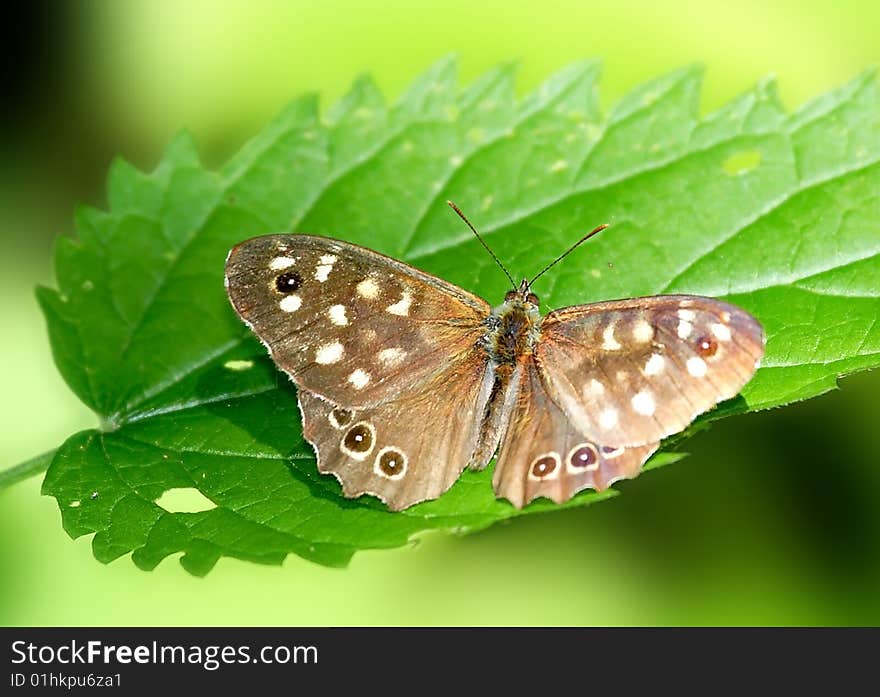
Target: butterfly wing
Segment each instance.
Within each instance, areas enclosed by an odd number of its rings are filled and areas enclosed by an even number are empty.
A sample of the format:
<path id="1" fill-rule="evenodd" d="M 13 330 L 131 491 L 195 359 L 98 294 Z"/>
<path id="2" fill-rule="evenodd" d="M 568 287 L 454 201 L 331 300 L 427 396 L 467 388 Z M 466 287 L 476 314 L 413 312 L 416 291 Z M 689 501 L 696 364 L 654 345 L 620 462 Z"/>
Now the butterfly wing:
<path id="1" fill-rule="evenodd" d="M 340 407 L 310 392 L 300 389 L 298 397 L 303 419 L 303 434 L 317 452 L 319 472 L 334 474 L 342 485 L 344 496 L 355 497 L 367 493 L 379 497 L 393 510 L 400 510 L 421 501 L 436 498 L 452 486 L 476 449 L 480 437 L 483 413 L 491 392 L 491 381 L 485 369 L 485 359 L 474 346 L 472 353 L 452 362 L 417 388 L 375 406 L 354 409 Z"/>
<path id="2" fill-rule="evenodd" d="M 496 493 L 519 507 L 542 495 L 561 504 L 583 488 L 604 489 L 617 479 L 634 477 L 665 436 L 680 431 L 697 416 L 720 401 L 734 396 L 754 373 L 763 354 L 764 333 L 756 319 L 739 308 L 717 300 L 695 296 L 656 296 L 567 308 L 550 313 L 541 323 L 541 334 L 532 358 L 526 361 L 525 374 L 496 462 L 493 482 Z"/>
<path id="3" fill-rule="evenodd" d="M 618 479 L 635 477 L 644 462 L 659 447 L 657 442 L 633 447 L 625 447 L 599 442 L 584 436 L 574 427 L 567 414 L 550 398 L 533 361 L 528 361 L 526 370 L 504 439 L 498 454 L 493 477 L 493 485 L 497 495 L 506 498 L 518 508 L 541 496 L 562 503 L 584 488 L 602 490 Z"/>
<path id="4" fill-rule="evenodd" d="M 440 495 L 452 485 L 477 449 L 483 412 L 491 392 L 485 352 L 477 346 L 491 308 L 481 299 L 443 281 L 380 254 L 341 241 L 302 235 L 272 235 L 250 239 L 231 250 L 226 265 L 227 292 L 236 311 L 268 348 L 276 364 L 297 383 L 304 435 L 316 450 L 319 472 L 335 474 L 348 498 L 368 493 L 381 498 L 394 511 Z"/>
<path id="5" fill-rule="evenodd" d="M 543 321 L 534 359 L 548 395 L 570 419 L 574 428 L 596 443 L 627 447 L 649 445 L 683 429 L 698 415 L 723 400 L 735 396 L 754 374 L 764 353 L 764 333 L 758 321 L 744 310 L 719 300 L 696 296 L 655 296 L 565 308 L 548 314 Z"/>
<path id="6" fill-rule="evenodd" d="M 227 292 L 235 309 L 268 348 L 276 364 L 291 376 L 297 385 L 332 402 L 350 408 L 376 404 L 415 387 L 436 375 L 446 365 L 468 355 L 483 331 L 482 324 L 491 310 L 485 301 L 449 283 L 365 248 L 328 238 L 285 234 L 257 237 L 237 245 L 228 256 L 226 267 Z"/>

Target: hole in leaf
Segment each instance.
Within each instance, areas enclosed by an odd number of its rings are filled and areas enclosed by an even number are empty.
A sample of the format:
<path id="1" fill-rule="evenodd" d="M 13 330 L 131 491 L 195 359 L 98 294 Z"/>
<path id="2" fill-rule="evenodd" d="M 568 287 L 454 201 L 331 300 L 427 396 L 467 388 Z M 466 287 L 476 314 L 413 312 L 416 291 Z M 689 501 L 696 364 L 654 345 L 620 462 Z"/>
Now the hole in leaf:
<path id="1" fill-rule="evenodd" d="M 167 511 L 173 513 L 195 513 L 213 509 L 217 506 L 198 490 L 189 486 L 188 488 L 173 488 L 165 491 L 160 498 L 155 501 L 156 504 Z"/>
<path id="2" fill-rule="evenodd" d="M 79 500 L 74 500 L 69 503 L 69 507 L 74 508 L 80 507 L 81 505 L 81 501 Z"/>
<path id="3" fill-rule="evenodd" d="M 239 372 L 251 369 L 254 364 L 252 360 L 228 360 L 223 367 L 228 370 Z"/>
<path id="4" fill-rule="evenodd" d="M 764 154 L 759 150 L 748 150 L 735 153 L 727 157 L 722 164 L 722 169 L 727 175 L 736 176 L 745 174 L 757 168 L 760 164 Z"/>

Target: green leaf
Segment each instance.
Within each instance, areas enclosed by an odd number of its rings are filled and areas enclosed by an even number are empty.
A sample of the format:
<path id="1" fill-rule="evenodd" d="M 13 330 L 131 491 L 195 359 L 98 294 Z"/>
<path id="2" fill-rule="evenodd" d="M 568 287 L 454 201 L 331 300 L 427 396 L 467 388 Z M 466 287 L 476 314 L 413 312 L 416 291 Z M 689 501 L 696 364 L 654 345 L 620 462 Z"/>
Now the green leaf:
<path id="1" fill-rule="evenodd" d="M 443 201 L 451 197 L 467 212 L 515 274 L 528 276 L 596 223 L 609 222 L 614 226 L 545 277 L 538 289 L 546 308 L 642 294 L 688 292 L 725 297 L 756 314 L 768 332 L 765 364 L 739 398 L 720 406 L 708 418 L 789 403 L 831 390 L 840 375 L 880 364 L 880 101 L 875 80 L 869 74 L 788 116 L 767 81 L 707 118 L 698 117 L 700 78 L 694 69 L 681 70 L 638 88 L 603 117 L 597 98 L 598 66 L 589 62 L 568 67 L 524 99 L 516 100 L 512 68 L 504 66 L 459 90 L 452 60 L 429 69 L 393 107 L 366 76 L 356 81 L 350 93 L 322 117 L 315 97 L 298 99 L 218 172 L 206 171 L 186 134 L 175 140 L 151 175 L 117 161 L 108 181 L 109 212 L 83 208 L 76 217 L 77 238 L 59 238 L 55 259 L 58 290 L 39 289 L 57 366 L 75 393 L 99 415 L 103 429 L 75 434 L 55 453 L 42 490 L 58 499 L 65 528 L 72 537 L 94 533 L 94 554 L 105 562 L 130 553 L 137 565 L 148 570 L 173 553 L 192 574 L 206 574 L 221 555 L 278 564 L 291 552 L 323 564 L 343 566 L 358 549 L 400 546 L 425 529 L 476 530 L 509 517 L 557 509 L 545 500 L 518 511 L 492 494 L 490 472 L 466 473 L 446 496 L 393 514 L 374 498 L 344 499 L 334 478 L 317 474 L 311 448 L 302 441 L 294 389 L 231 310 L 223 289 L 223 265 L 228 248 L 247 237 L 283 230 L 336 236 L 391 254 L 493 300 L 503 296 L 506 280 Z M 585 491 L 566 505 L 581 506 L 610 496 Z M 668 451 L 652 459 L 652 467 L 681 457 Z"/>

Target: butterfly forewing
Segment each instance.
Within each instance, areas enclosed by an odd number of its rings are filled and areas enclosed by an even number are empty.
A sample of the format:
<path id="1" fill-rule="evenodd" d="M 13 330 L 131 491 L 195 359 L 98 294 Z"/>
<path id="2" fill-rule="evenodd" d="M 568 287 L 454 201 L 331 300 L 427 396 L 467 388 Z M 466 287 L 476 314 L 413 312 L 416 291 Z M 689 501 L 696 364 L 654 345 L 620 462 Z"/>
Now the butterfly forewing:
<path id="1" fill-rule="evenodd" d="M 269 349 L 276 364 L 293 378 L 297 385 L 331 401 L 349 407 L 376 404 L 415 388 L 457 357 L 467 355 L 479 337 L 490 307 L 481 299 L 457 287 L 373 251 L 337 240 L 303 235 L 267 235 L 242 242 L 230 252 L 226 266 L 227 289 L 234 308 Z"/>
<path id="2" fill-rule="evenodd" d="M 591 488 L 601 491 L 618 479 L 636 477 L 642 465 L 659 444 L 654 443 L 633 447 L 625 447 L 588 438 L 575 428 L 565 412 L 550 398 L 533 362 L 529 361 L 519 391 L 519 396 L 497 458 L 493 480 L 494 491 L 519 508 L 538 497 L 547 497 L 558 503 L 566 501 L 580 490 Z"/>
<path id="3" fill-rule="evenodd" d="M 579 432 L 598 443 L 629 447 L 654 443 L 683 429 L 698 415 L 723 400 L 735 396 L 755 372 L 764 351 L 764 335 L 761 326 L 751 315 L 728 303 L 698 296 L 655 296 L 566 308 L 548 314 L 541 323 L 541 338 L 535 348 L 535 360 L 548 393 Z"/>

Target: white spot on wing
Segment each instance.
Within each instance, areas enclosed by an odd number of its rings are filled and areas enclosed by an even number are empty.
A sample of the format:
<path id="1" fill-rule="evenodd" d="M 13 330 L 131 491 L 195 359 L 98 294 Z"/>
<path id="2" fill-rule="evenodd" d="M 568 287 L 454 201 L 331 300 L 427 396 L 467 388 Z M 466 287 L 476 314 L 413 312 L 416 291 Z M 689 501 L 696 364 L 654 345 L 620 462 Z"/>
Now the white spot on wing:
<path id="1" fill-rule="evenodd" d="M 599 425 L 604 429 L 610 429 L 615 427 L 618 422 L 618 413 L 616 409 L 611 408 L 607 408 L 600 413 L 599 418 Z"/>
<path id="2" fill-rule="evenodd" d="M 376 282 L 370 277 L 368 277 L 357 284 L 356 289 L 357 293 L 362 297 L 369 299 L 373 299 L 378 297 L 380 289 Z"/>
<path id="3" fill-rule="evenodd" d="M 613 322 L 607 325 L 603 332 L 603 340 L 602 349 L 610 351 L 618 350 L 622 347 L 616 340 L 614 336 L 614 329 L 615 323 Z"/>
<path id="4" fill-rule="evenodd" d="M 290 257 L 275 257 L 270 263 L 270 269 L 276 271 L 282 270 L 290 267 L 295 264 L 295 259 Z"/>
<path id="5" fill-rule="evenodd" d="M 645 343 L 651 341 L 654 335 L 654 331 L 651 325 L 647 321 L 640 319 L 635 323 L 633 330 L 633 336 L 634 340 L 641 343 Z"/>
<path id="6" fill-rule="evenodd" d="M 707 371 L 707 366 L 705 362 L 701 357 L 693 356 L 687 360 L 686 364 L 688 372 L 695 377 L 702 377 L 706 375 Z"/>
<path id="7" fill-rule="evenodd" d="M 280 308 L 285 312 L 291 313 L 296 311 L 302 306 L 302 300 L 300 296 L 296 294 L 292 294 L 284 297 L 279 304 Z"/>
<path id="8" fill-rule="evenodd" d="M 346 306 L 338 304 L 329 307 L 328 314 L 332 323 L 338 326 L 345 326 L 349 324 L 346 312 Z"/>
<path id="9" fill-rule="evenodd" d="M 356 369 L 349 375 L 348 380 L 356 389 L 362 389 L 370 382 L 370 374 L 361 369 Z"/>
<path id="10" fill-rule="evenodd" d="M 710 327 L 713 334 L 721 341 L 730 341 L 731 337 L 731 332 L 729 328 L 725 324 L 715 323 Z"/>
<path id="11" fill-rule="evenodd" d="M 322 283 L 326 281 L 337 260 L 337 256 L 328 254 L 320 257 L 320 264 L 316 267 L 315 276 L 314 276 L 316 280 Z"/>
<path id="12" fill-rule="evenodd" d="M 322 346 L 317 350 L 315 360 L 319 364 L 331 364 L 340 360 L 344 353 L 344 347 L 340 342 L 336 341 Z"/>
<path id="13" fill-rule="evenodd" d="M 406 355 L 406 351 L 398 347 L 393 347 L 391 348 L 383 349 L 378 354 L 378 359 L 384 366 L 389 367 L 397 365 L 402 362 Z"/>
<path id="14" fill-rule="evenodd" d="M 647 416 L 653 415 L 655 408 L 655 403 L 653 397 L 649 391 L 642 390 L 633 397 L 631 401 L 634 410 L 638 413 Z"/>
<path id="15" fill-rule="evenodd" d="M 679 322 L 677 331 L 678 335 L 681 339 L 687 339 L 690 335 L 694 326 L 689 322 L 683 319 Z M 686 311 L 680 311 L 681 313 Z"/>
<path id="16" fill-rule="evenodd" d="M 692 310 L 684 309 L 680 309 L 678 312 L 679 319 L 689 322 L 692 322 L 695 318 L 695 312 Z"/>
<path id="17" fill-rule="evenodd" d="M 396 303 L 387 307 L 386 311 L 392 314 L 403 316 L 407 316 L 412 302 L 411 294 L 408 290 L 404 290 L 400 300 Z"/>
<path id="18" fill-rule="evenodd" d="M 653 376 L 657 375 L 663 371 L 665 364 L 665 359 L 660 354 L 652 354 L 646 363 L 644 369 L 645 376 Z"/>
<path id="19" fill-rule="evenodd" d="M 586 387 L 590 393 L 590 394 L 598 396 L 605 394 L 605 387 L 603 383 L 598 380 L 594 378 L 590 380 Z"/>

